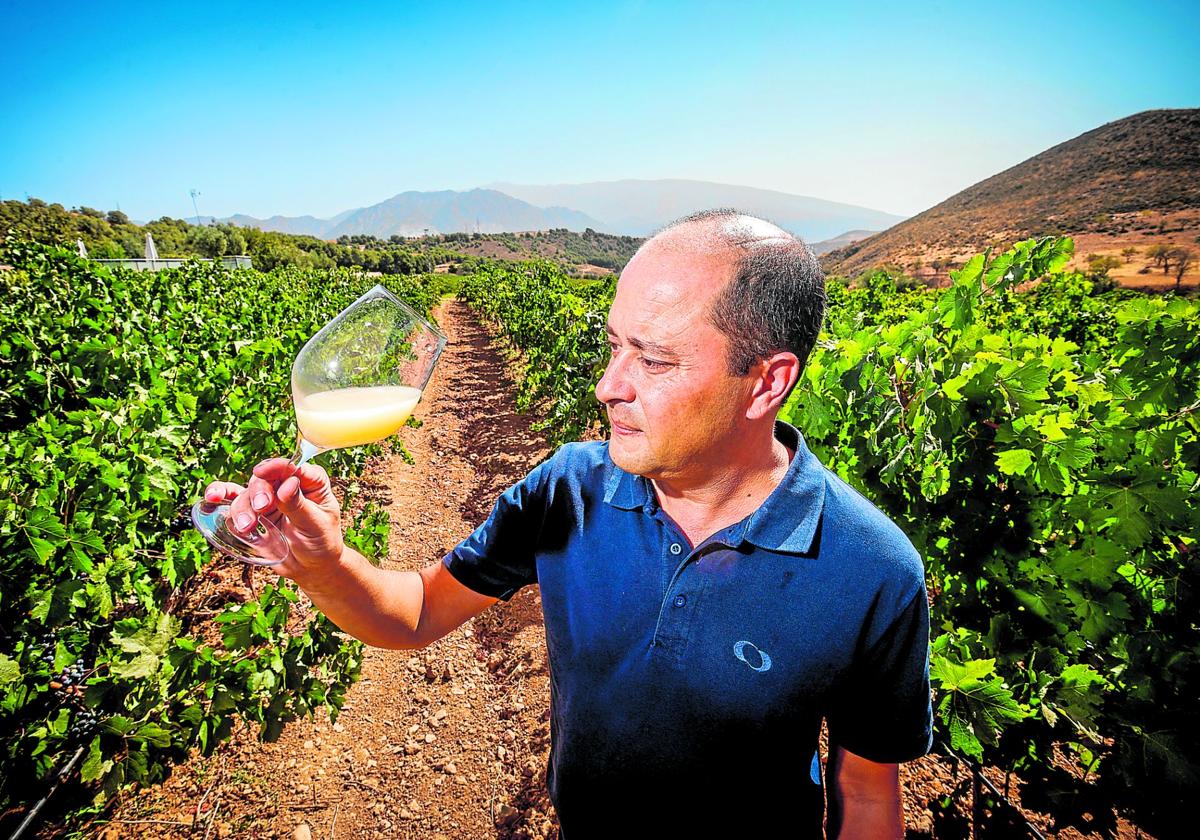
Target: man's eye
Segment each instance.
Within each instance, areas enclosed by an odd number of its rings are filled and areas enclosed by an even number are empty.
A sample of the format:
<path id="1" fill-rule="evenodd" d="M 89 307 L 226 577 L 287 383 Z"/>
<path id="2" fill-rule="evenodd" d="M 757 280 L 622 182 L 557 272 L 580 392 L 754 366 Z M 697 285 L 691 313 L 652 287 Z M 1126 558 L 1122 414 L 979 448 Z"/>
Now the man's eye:
<path id="1" fill-rule="evenodd" d="M 655 360 L 643 357 L 642 361 L 648 368 L 657 369 L 665 368 L 670 366 L 670 363 Z"/>

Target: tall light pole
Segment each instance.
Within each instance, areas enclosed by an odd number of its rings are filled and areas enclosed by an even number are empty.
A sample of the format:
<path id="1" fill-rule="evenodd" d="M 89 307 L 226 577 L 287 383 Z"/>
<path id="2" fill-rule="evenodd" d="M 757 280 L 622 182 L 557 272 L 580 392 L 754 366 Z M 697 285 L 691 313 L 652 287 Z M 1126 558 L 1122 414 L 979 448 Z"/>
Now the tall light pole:
<path id="1" fill-rule="evenodd" d="M 188 191 L 192 200 L 195 213 L 196 225 L 200 227 L 200 222 L 196 198 L 200 193 L 197 189 L 193 188 Z"/>

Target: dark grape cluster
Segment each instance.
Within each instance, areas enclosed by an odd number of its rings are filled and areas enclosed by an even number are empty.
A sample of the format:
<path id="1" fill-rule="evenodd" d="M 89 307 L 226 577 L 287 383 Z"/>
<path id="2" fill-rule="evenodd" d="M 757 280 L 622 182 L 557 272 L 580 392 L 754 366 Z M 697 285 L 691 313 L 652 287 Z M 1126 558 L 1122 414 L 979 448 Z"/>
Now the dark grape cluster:
<path id="1" fill-rule="evenodd" d="M 62 670 L 55 679 L 65 690 L 75 685 L 82 686 L 85 681 L 85 666 L 83 658 L 77 658 L 73 664 Z"/>
<path id="2" fill-rule="evenodd" d="M 55 659 L 55 650 L 56 638 L 54 632 L 45 632 L 38 638 L 42 649 L 42 661 L 49 666 L 53 666 Z"/>
<path id="3" fill-rule="evenodd" d="M 171 520 L 168 527 L 168 533 L 174 536 L 181 534 L 194 527 L 191 517 L 191 507 L 186 504 L 180 506 L 176 509 L 174 517 Z"/>
<path id="4" fill-rule="evenodd" d="M 75 740 L 85 740 L 95 732 L 99 724 L 99 715 L 95 710 L 83 708 L 77 711 L 68 732 L 68 738 Z"/>
<path id="5" fill-rule="evenodd" d="M 83 705 L 82 690 L 87 680 L 87 666 L 84 658 L 80 656 L 70 665 L 60 670 L 50 681 L 50 687 L 59 699 L 74 708 L 74 716 L 67 734 L 69 739 L 77 741 L 85 740 L 93 734 L 98 727 L 100 719 L 98 712 Z M 47 632 L 38 637 L 42 650 L 42 661 L 52 667 L 55 661 L 56 635 L 52 632 Z"/>

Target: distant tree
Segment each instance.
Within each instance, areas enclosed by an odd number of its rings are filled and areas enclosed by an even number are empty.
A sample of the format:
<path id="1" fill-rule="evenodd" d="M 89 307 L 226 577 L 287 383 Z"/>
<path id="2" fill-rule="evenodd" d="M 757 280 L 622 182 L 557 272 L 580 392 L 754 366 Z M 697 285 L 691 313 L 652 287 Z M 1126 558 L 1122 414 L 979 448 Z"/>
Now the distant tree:
<path id="1" fill-rule="evenodd" d="M 88 246 L 90 252 L 92 247 L 92 243 L 108 236 L 111 232 L 111 228 L 104 220 L 102 216 L 81 215 L 75 219 L 75 229 Z"/>
<path id="2" fill-rule="evenodd" d="M 1110 270 L 1122 265 L 1122 261 L 1118 257 L 1111 255 L 1098 255 L 1094 254 L 1089 256 L 1089 271 L 1096 276 L 1106 276 Z"/>
<path id="3" fill-rule="evenodd" d="M 126 214 L 119 210 L 111 210 L 106 215 L 106 219 L 110 225 L 126 225 L 130 224 L 130 219 Z"/>
<path id="4" fill-rule="evenodd" d="M 189 226 L 185 225 L 181 228 L 175 224 L 173 220 L 167 221 L 159 220 L 144 225 L 141 229 L 141 237 L 143 241 L 146 233 L 152 234 L 159 255 L 163 257 L 179 257 L 193 254 L 208 255 L 203 251 L 189 245 Z M 200 230 L 204 228 L 194 228 L 190 230 Z"/>
<path id="5" fill-rule="evenodd" d="M 144 238 L 140 238 L 136 233 L 127 233 L 120 236 L 118 241 L 119 245 L 123 251 L 123 257 L 132 259 L 141 259 L 144 254 Z"/>
<path id="6" fill-rule="evenodd" d="M 1177 292 L 1180 289 L 1182 278 L 1191 266 L 1193 262 L 1194 258 L 1193 252 L 1188 248 L 1180 247 L 1171 250 L 1171 257 L 1174 261 L 1175 265 L 1174 271 L 1176 279 L 1175 288 Z"/>
<path id="7" fill-rule="evenodd" d="M 246 240 L 242 233 L 235 228 L 231 226 L 222 229 L 226 242 L 225 254 L 230 255 L 242 255 L 247 253 L 247 245 Z"/>
<path id="8" fill-rule="evenodd" d="M 225 253 L 228 242 L 225 235 L 216 228 L 200 227 L 193 227 L 187 235 L 187 244 L 194 253 L 198 253 L 202 256 L 212 258 L 221 257 Z"/>
<path id="9" fill-rule="evenodd" d="M 89 256 L 94 259 L 122 259 L 126 257 L 125 251 L 120 244 L 110 239 L 105 239 L 88 246 Z"/>
<path id="10" fill-rule="evenodd" d="M 1169 268 L 1170 254 L 1172 249 L 1170 245 L 1160 244 L 1156 244 L 1147 248 L 1146 252 L 1146 256 L 1153 260 L 1156 266 L 1163 268 L 1164 273 L 1169 273 Z"/>
<path id="11" fill-rule="evenodd" d="M 27 203 L 30 207 L 37 208 L 43 208 L 47 207 L 47 203 L 43 200 L 35 197 L 28 197 Z"/>
<path id="12" fill-rule="evenodd" d="M 1125 258 L 1125 262 L 1128 263 L 1131 261 L 1132 257 L 1138 254 L 1138 249 L 1135 247 L 1127 247 L 1121 251 L 1121 255 Z"/>

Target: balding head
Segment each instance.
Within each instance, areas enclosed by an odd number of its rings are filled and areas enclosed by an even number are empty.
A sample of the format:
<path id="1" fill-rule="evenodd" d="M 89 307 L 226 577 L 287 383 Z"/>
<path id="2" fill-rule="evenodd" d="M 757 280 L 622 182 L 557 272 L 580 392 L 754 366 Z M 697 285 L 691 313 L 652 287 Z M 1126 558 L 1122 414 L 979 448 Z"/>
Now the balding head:
<path id="1" fill-rule="evenodd" d="M 732 209 L 722 208 L 697 212 L 673 221 L 655 233 L 643 246 L 662 248 L 669 250 L 705 251 L 713 253 L 730 252 L 731 256 L 736 256 L 739 251 L 772 243 L 796 242 L 795 238 L 790 233 L 767 221 Z"/>
<path id="2" fill-rule="evenodd" d="M 710 255 L 730 266 L 721 291 L 715 295 L 708 315 L 712 325 L 729 337 L 728 367 L 732 375 L 744 376 L 756 362 L 784 350 L 795 354 L 803 368 L 820 332 L 824 317 L 826 300 L 823 274 L 814 254 L 801 240 L 772 223 L 728 207 L 697 212 L 673 221 L 655 233 L 639 250 Z"/>

